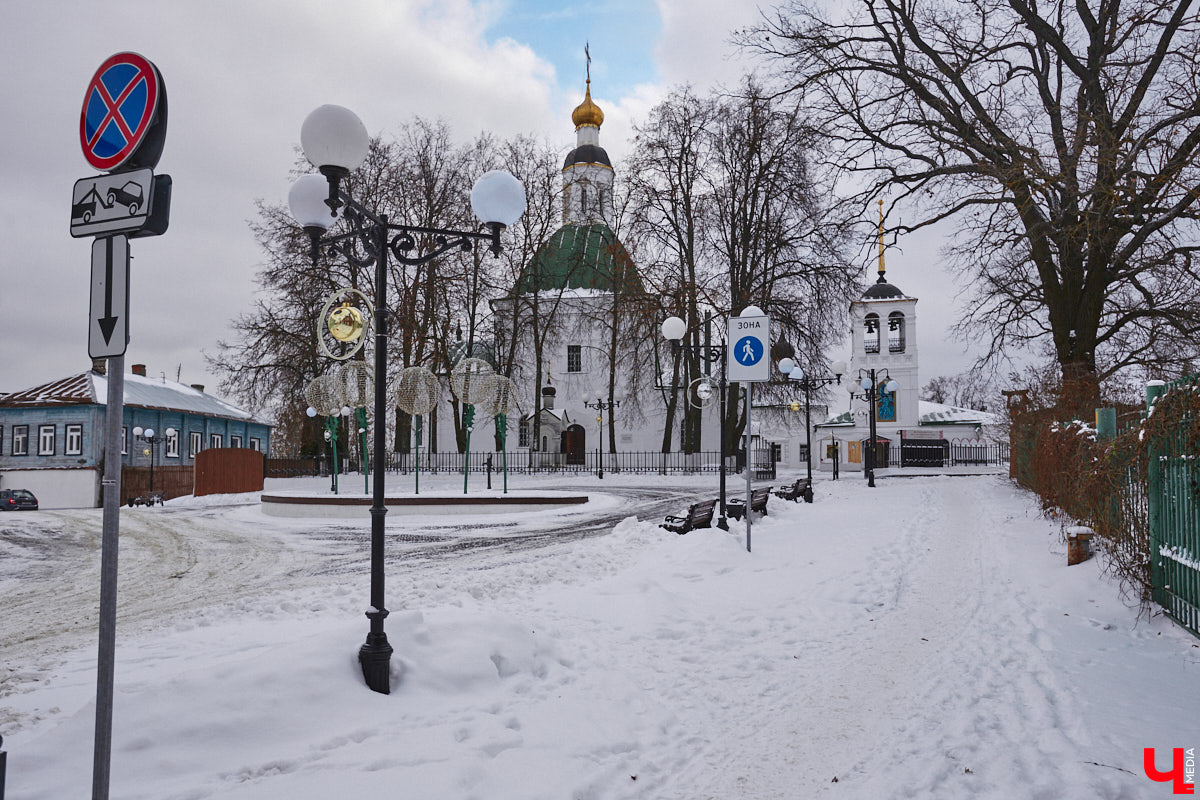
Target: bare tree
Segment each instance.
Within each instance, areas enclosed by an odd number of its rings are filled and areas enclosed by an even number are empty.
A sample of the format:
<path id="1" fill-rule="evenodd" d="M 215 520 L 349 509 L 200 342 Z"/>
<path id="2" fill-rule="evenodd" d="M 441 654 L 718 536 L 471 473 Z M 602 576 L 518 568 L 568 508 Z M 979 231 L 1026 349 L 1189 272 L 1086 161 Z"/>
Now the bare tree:
<path id="1" fill-rule="evenodd" d="M 702 177 L 709 168 L 715 101 L 696 96 L 691 87 L 681 87 L 653 109 L 647 121 L 636 129 L 634 149 L 627 166 L 634 216 L 630 224 L 634 236 L 644 243 L 642 250 L 647 256 L 644 270 L 667 300 L 662 316 L 677 315 L 691 323 L 683 342 L 694 347 L 682 358 L 658 358 L 660 343 L 655 342 L 656 362 L 668 361 L 671 365 L 672 385 L 688 387 L 701 372 L 699 355 L 694 348 L 699 344 L 702 295 L 707 293 L 705 283 L 713 273 L 706 248 L 706 211 L 711 204 L 710 189 Z M 662 389 L 666 412 L 662 445 L 663 452 L 672 451 L 672 434 L 681 399 L 682 404 L 681 447 L 686 453 L 700 449 L 700 413 L 683 393 Z"/>
<path id="2" fill-rule="evenodd" d="M 950 262 L 968 281 L 960 333 L 988 343 L 988 361 L 1033 340 L 1051 341 L 1067 394 L 1084 406 L 1097 398 L 1099 379 L 1124 367 L 1164 356 L 1177 362 L 1194 353 L 1200 318 L 1194 257 L 1200 180 L 1200 22 L 1190 0 L 1153 0 L 1033 3 L 1029 0 L 946 0 L 920 4 L 896 0 L 858 0 L 846 19 L 835 21 L 801 2 L 787 2 L 756 28 L 742 33 L 743 44 L 772 58 L 787 91 L 803 99 L 822 126 L 825 157 L 852 188 L 841 215 L 860 217 L 873 199 L 888 193 L 892 212 L 903 210 L 916 218 L 889 224 L 892 237 L 953 218 L 958 227 Z"/>
<path id="3" fill-rule="evenodd" d="M 825 212 L 832 191 L 810 160 L 815 134 L 793 105 L 766 96 L 754 79 L 747 77 L 736 94 L 699 98 L 689 89 L 678 90 L 652 112 L 649 122 L 638 131 L 633 158 L 636 191 L 642 207 L 641 225 L 661 292 L 667 300 L 667 310 L 692 322 L 685 341 L 694 347 L 683 361 L 674 365 L 675 377 L 687 383 L 703 371 L 697 346 L 722 334 L 702 323 L 707 310 L 719 318 L 755 304 L 771 316 L 782 336 L 794 343 L 803 364 L 813 368 L 827 345 L 841 336 L 845 309 L 857 284 L 844 254 L 845 228 Z M 744 422 L 739 387 L 730 385 L 726 411 L 727 449 L 733 449 Z M 699 448 L 699 413 L 685 405 L 682 441 Z M 674 398 L 669 397 L 664 447 L 670 434 Z"/>

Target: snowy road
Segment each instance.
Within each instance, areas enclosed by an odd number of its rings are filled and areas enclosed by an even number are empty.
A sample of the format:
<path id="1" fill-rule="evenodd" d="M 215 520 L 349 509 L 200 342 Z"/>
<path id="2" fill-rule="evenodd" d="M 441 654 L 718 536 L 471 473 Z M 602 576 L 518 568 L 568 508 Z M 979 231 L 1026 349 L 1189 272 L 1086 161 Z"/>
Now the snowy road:
<path id="1" fill-rule="evenodd" d="M 1188 747 L 1200 744 L 1195 708 L 1200 643 L 1160 618 L 1138 619 L 1094 561 L 1068 569 L 1057 526 L 1042 519 L 1030 497 L 998 477 L 929 478 L 818 482 L 815 505 L 771 502 L 771 515 L 755 524 L 754 552 L 745 552 L 741 526 L 674 537 L 653 524 L 706 486 L 635 481 L 586 512 L 490 521 L 450 520 L 389 527 L 389 637 L 395 649 L 392 696 L 364 691 L 353 655 L 364 634 L 364 522 L 331 524 L 264 518 L 253 505 L 136 510 L 124 519 L 113 796 L 132 800 L 323 799 L 350 791 L 405 798 L 632 800 L 847 798 L 1158 798 L 1171 792 L 1142 773 L 1142 748 Z M 38 800 L 85 795 L 90 768 L 94 650 L 94 545 L 87 512 L 43 512 L 38 537 L 33 515 L 0 517 L 0 602 L 19 613 L 1 618 L 0 729 L 10 754 L 8 800 Z"/>
<path id="2" fill-rule="evenodd" d="M 150 631 L 209 606 L 223 605 L 327 582 L 331 576 L 361 577 L 367 573 L 367 522 L 311 520 L 282 525 L 259 514 L 257 503 L 238 498 L 226 504 L 122 509 L 120 528 L 118 615 L 121 635 Z M 0 699 L 58 663 L 64 653 L 95 639 L 98 624 L 100 509 L 88 509 L 0 515 L 0 595 L 5 613 L 0 614 Z M 466 522 L 426 517 L 416 528 L 392 516 L 388 529 L 387 558 L 391 579 L 403 581 L 407 570 L 423 568 L 430 560 L 471 559 L 475 568 L 556 543 L 609 533 L 634 508 L 651 517 L 668 513 L 696 499 L 695 491 L 684 488 L 643 489 L 615 485 L 610 491 L 619 500 L 596 510 L 541 515 L 520 525 L 512 519 L 495 526 L 481 517 Z M 571 484 L 546 488 L 573 489 Z"/>

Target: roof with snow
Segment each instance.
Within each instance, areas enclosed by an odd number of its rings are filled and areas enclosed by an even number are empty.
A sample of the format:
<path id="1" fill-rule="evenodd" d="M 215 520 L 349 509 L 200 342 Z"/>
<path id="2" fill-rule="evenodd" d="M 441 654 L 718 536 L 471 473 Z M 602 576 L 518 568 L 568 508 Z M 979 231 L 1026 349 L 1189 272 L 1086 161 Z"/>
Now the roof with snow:
<path id="1" fill-rule="evenodd" d="M 919 425 L 993 425 L 998 423 L 997 416 L 988 412 L 951 406 L 924 400 L 919 400 Z M 849 410 L 821 422 L 815 427 L 855 427 L 855 422 Z"/>
<path id="2" fill-rule="evenodd" d="M 271 424 L 257 419 L 249 412 L 223 400 L 187 385 L 163 379 L 153 379 L 130 373 L 124 376 L 124 405 L 132 407 L 181 411 L 215 417 Z M 107 405 L 107 377 L 90 371 L 53 381 L 0 397 L 0 407 L 11 408 L 76 405 Z"/>
<path id="3" fill-rule="evenodd" d="M 992 425 L 998 423 L 997 416 L 988 412 L 951 406 L 922 400 L 919 403 L 919 424 L 924 425 Z"/>

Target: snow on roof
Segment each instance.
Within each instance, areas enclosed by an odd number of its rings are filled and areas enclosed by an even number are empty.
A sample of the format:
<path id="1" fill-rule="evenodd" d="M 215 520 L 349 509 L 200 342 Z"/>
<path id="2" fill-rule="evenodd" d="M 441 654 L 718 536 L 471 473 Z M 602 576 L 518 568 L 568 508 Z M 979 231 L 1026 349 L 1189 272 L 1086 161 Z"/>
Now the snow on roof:
<path id="1" fill-rule="evenodd" d="M 163 379 L 153 379 L 130 373 L 124 376 L 124 402 L 126 406 L 181 411 L 215 417 L 261 422 L 249 412 L 225 401 L 187 385 Z M 107 405 L 107 377 L 93 372 L 86 372 L 9 394 L 0 400 L 0 407 L 29 407 L 86 404 Z"/>
<path id="2" fill-rule="evenodd" d="M 988 412 L 957 407 L 921 400 L 919 404 L 919 425 L 993 425 L 998 423 L 997 416 Z M 816 427 L 854 427 L 855 423 L 850 412 L 846 411 L 817 424 Z"/>
<path id="3" fill-rule="evenodd" d="M 919 404 L 919 424 L 924 425 L 951 424 L 974 425 L 991 425 L 999 423 L 996 415 L 983 411 L 950 406 L 929 401 L 921 400 Z"/>
<path id="4" fill-rule="evenodd" d="M 813 427 L 842 426 L 854 427 L 854 422 L 849 410 L 838 415 L 829 417 L 825 422 L 817 423 Z"/>

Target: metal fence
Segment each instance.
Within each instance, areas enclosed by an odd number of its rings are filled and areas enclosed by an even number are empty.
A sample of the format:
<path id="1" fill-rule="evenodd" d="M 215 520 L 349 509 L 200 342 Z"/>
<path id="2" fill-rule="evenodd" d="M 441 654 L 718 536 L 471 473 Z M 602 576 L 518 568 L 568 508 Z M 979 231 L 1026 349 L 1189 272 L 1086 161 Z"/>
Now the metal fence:
<path id="1" fill-rule="evenodd" d="M 929 440 L 915 440 L 907 439 L 900 442 L 900 447 L 887 447 L 887 466 L 893 468 L 916 467 L 943 467 L 997 465 L 1008 464 L 1010 460 L 1010 448 L 1007 442 L 983 442 L 975 439 Z"/>
<path id="2" fill-rule="evenodd" d="M 518 452 L 507 452 L 507 468 L 510 474 L 559 474 L 563 475 L 597 473 L 601 470 L 611 473 L 674 474 L 716 473 L 720 471 L 720 452 L 679 453 L 645 452 L 601 453 L 594 451 L 571 457 L 563 453 Z M 456 452 L 408 454 L 388 453 L 387 472 L 407 475 L 419 469 L 424 474 L 462 474 L 465 460 L 467 471 L 481 473 L 490 472 L 497 473 L 503 469 L 505 453 L 484 451 L 465 454 Z M 331 458 L 325 457 L 271 458 L 266 463 L 267 477 L 330 476 Z M 339 472 L 359 472 L 358 459 L 353 457 L 339 458 Z M 726 457 L 727 472 L 739 472 L 742 460 L 733 454 Z M 769 450 L 760 456 L 756 450 L 756 468 L 761 460 L 764 464 Z"/>
<path id="3" fill-rule="evenodd" d="M 1200 442 L 1192 441 L 1189 432 L 1194 422 L 1194 409 L 1188 408 L 1167 434 L 1153 437 L 1149 443 L 1147 494 L 1152 597 L 1170 616 L 1194 633 L 1200 635 L 1200 452 Z M 1200 379 L 1193 377 L 1168 384 L 1167 391 L 1200 391 Z"/>

